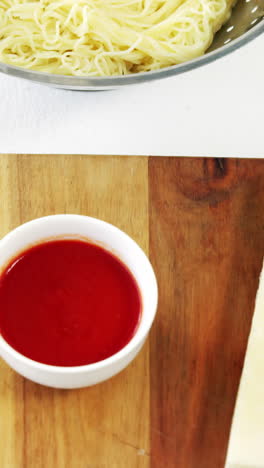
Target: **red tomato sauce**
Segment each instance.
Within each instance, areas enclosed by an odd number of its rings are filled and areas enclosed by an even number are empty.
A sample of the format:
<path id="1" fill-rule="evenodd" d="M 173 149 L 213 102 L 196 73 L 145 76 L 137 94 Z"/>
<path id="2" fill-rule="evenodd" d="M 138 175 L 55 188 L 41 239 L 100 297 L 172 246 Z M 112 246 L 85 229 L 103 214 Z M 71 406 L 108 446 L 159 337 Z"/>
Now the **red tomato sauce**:
<path id="1" fill-rule="evenodd" d="M 0 331 L 4 339 L 16 350 L 25 356 L 41 363 L 60 366 L 77 366 L 98 362 L 111 356 L 120 350 L 131 340 L 139 324 L 141 313 L 141 297 L 136 281 L 125 265 L 115 256 L 98 246 L 80 240 L 57 240 L 39 244 L 23 252 L 10 262 L 0 277 Z"/>

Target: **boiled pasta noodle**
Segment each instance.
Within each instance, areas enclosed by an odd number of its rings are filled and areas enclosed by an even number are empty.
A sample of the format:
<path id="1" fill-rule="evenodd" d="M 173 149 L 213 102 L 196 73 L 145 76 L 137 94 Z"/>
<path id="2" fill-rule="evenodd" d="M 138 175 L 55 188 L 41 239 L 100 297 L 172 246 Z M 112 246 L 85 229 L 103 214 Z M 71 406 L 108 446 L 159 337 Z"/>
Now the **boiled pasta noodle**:
<path id="1" fill-rule="evenodd" d="M 228 18 L 233 0 L 30 0 L 0 0 L 0 61 L 29 69 L 59 74 L 81 76 L 98 76 L 121 75 L 155 70 L 189 60 L 203 54 L 211 43 L 215 33 Z"/>

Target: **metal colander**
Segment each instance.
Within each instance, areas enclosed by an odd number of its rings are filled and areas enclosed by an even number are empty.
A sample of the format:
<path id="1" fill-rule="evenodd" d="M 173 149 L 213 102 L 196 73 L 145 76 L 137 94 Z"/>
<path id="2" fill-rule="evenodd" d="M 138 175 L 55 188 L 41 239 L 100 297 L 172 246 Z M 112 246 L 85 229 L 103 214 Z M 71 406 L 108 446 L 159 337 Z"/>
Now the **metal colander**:
<path id="1" fill-rule="evenodd" d="M 213 51 L 225 45 L 238 38 L 250 30 L 259 23 L 263 22 L 264 14 L 264 0 L 239 0 L 236 5 L 233 9 L 232 14 L 229 20 L 218 32 L 215 36 L 214 40 L 208 52 Z"/>
<path id="2" fill-rule="evenodd" d="M 229 20 L 217 33 L 212 44 L 206 54 L 196 59 L 160 70 L 123 76 L 101 77 L 87 77 L 65 76 L 33 71 L 0 63 L 0 72 L 36 82 L 60 88 L 76 90 L 99 90 L 110 89 L 133 84 L 151 81 L 183 73 L 209 63 L 241 47 L 264 32 L 264 0 L 239 0 L 233 9 Z"/>

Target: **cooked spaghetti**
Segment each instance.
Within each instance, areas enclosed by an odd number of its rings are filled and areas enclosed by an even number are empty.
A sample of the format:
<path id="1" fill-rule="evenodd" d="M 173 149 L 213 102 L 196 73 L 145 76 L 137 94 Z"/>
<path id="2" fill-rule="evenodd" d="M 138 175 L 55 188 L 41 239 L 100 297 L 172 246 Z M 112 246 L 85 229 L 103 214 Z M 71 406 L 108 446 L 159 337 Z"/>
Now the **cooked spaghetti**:
<path id="1" fill-rule="evenodd" d="M 212 42 L 214 34 L 228 18 L 233 0 L 30 0 L 0 0 L 0 61 L 29 69 L 59 74 L 81 76 L 98 76 L 121 75 L 155 70 L 190 60 L 203 54 Z"/>

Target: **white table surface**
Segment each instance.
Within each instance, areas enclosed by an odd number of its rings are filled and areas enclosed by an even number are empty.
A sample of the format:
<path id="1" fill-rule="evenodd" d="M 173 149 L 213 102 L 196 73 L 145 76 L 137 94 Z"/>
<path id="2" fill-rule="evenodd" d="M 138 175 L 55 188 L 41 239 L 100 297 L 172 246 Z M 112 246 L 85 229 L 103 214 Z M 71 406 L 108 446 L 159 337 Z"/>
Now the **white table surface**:
<path id="1" fill-rule="evenodd" d="M 62 91 L 31 83 L 11 77 L 0 75 L 0 153 L 33 153 L 157 155 L 236 157 L 264 157 L 264 34 L 254 41 L 226 57 L 206 66 L 179 76 L 148 84 L 99 93 Z"/>

